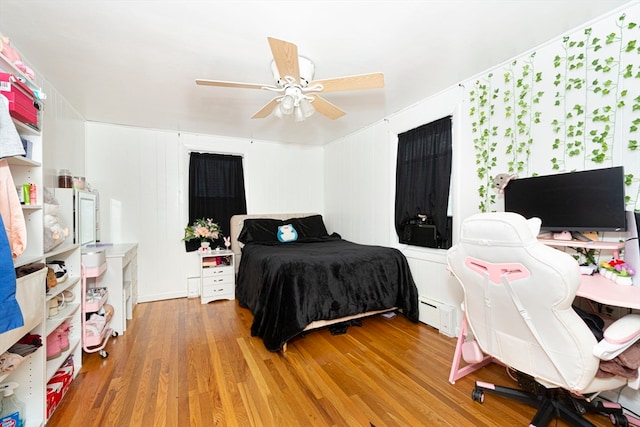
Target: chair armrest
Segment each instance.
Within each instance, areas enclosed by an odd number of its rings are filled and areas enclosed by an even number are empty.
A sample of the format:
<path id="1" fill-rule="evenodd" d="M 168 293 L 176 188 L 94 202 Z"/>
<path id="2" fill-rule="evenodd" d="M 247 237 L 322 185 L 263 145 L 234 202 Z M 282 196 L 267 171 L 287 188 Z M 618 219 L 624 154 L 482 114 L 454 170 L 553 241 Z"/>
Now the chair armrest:
<path id="1" fill-rule="evenodd" d="M 602 360 L 611 360 L 635 343 L 640 337 L 640 315 L 636 314 L 629 314 L 617 320 L 608 327 L 604 332 L 604 338 L 594 347 L 593 354 Z"/>

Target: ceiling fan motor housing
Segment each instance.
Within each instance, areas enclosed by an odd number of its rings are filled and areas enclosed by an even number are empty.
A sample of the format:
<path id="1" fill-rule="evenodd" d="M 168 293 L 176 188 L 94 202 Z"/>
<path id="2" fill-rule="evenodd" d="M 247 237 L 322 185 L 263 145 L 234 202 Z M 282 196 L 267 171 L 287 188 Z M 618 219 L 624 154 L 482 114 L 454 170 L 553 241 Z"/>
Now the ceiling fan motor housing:
<path id="1" fill-rule="evenodd" d="M 307 58 L 299 55 L 298 60 L 299 64 L 300 80 L 300 86 L 305 87 L 313 80 L 315 71 L 315 67 L 313 62 Z M 272 72 L 275 80 L 278 86 L 283 87 L 288 83 L 284 76 L 280 76 L 276 63 L 272 60 L 271 66 Z"/>

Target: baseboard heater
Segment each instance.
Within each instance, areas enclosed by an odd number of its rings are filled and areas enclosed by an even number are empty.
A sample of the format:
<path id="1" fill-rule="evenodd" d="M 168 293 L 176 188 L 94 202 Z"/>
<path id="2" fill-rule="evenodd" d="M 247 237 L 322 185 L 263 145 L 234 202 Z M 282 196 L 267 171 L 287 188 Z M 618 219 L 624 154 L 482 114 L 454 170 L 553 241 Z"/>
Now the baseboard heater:
<path id="1" fill-rule="evenodd" d="M 424 297 L 419 297 L 419 321 L 437 329 L 444 335 L 451 337 L 455 337 L 455 309 L 454 307 L 432 299 Z"/>

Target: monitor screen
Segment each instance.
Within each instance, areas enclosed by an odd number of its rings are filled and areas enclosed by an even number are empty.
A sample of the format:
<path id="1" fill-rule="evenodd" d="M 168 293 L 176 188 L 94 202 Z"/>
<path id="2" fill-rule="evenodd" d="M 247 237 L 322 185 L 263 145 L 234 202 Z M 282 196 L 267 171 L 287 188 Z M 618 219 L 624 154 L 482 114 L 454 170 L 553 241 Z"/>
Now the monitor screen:
<path id="1" fill-rule="evenodd" d="M 553 231 L 625 231 L 624 171 L 622 166 L 609 168 L 516 179 L 510 181 L 504 191 L 505 199 L 505 211 L 519 213 L 527 218 L 538 217 L 542 220 L 542 229 Z"/>

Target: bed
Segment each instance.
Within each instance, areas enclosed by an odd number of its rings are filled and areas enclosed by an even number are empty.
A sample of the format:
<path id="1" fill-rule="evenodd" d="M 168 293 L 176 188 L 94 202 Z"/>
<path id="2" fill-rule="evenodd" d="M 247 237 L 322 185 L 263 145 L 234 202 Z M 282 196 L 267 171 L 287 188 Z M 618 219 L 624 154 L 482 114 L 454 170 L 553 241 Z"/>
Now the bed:
<path id="1" fill-rule="evenodd" d="M 284 350 L 289 340 L 309 330 L 329 326 L 340 330 L 359 318 L 396 310 L 414 322 L 418 322 L 418 299 L 417 290 L 405 257 L 400 251 L 394 248 L 356 244 L 345 240 L 336 234 L 328 234 L 321 215 L 310 213 L 306 214 L 236 215 L 231 218 L 231 248 L 236 255 L 237 277 L 236 296 L 241 306 L 249 309 L 254 315 L 250 333 L 262 339 L 266 348 L 271 351 Z"/>

